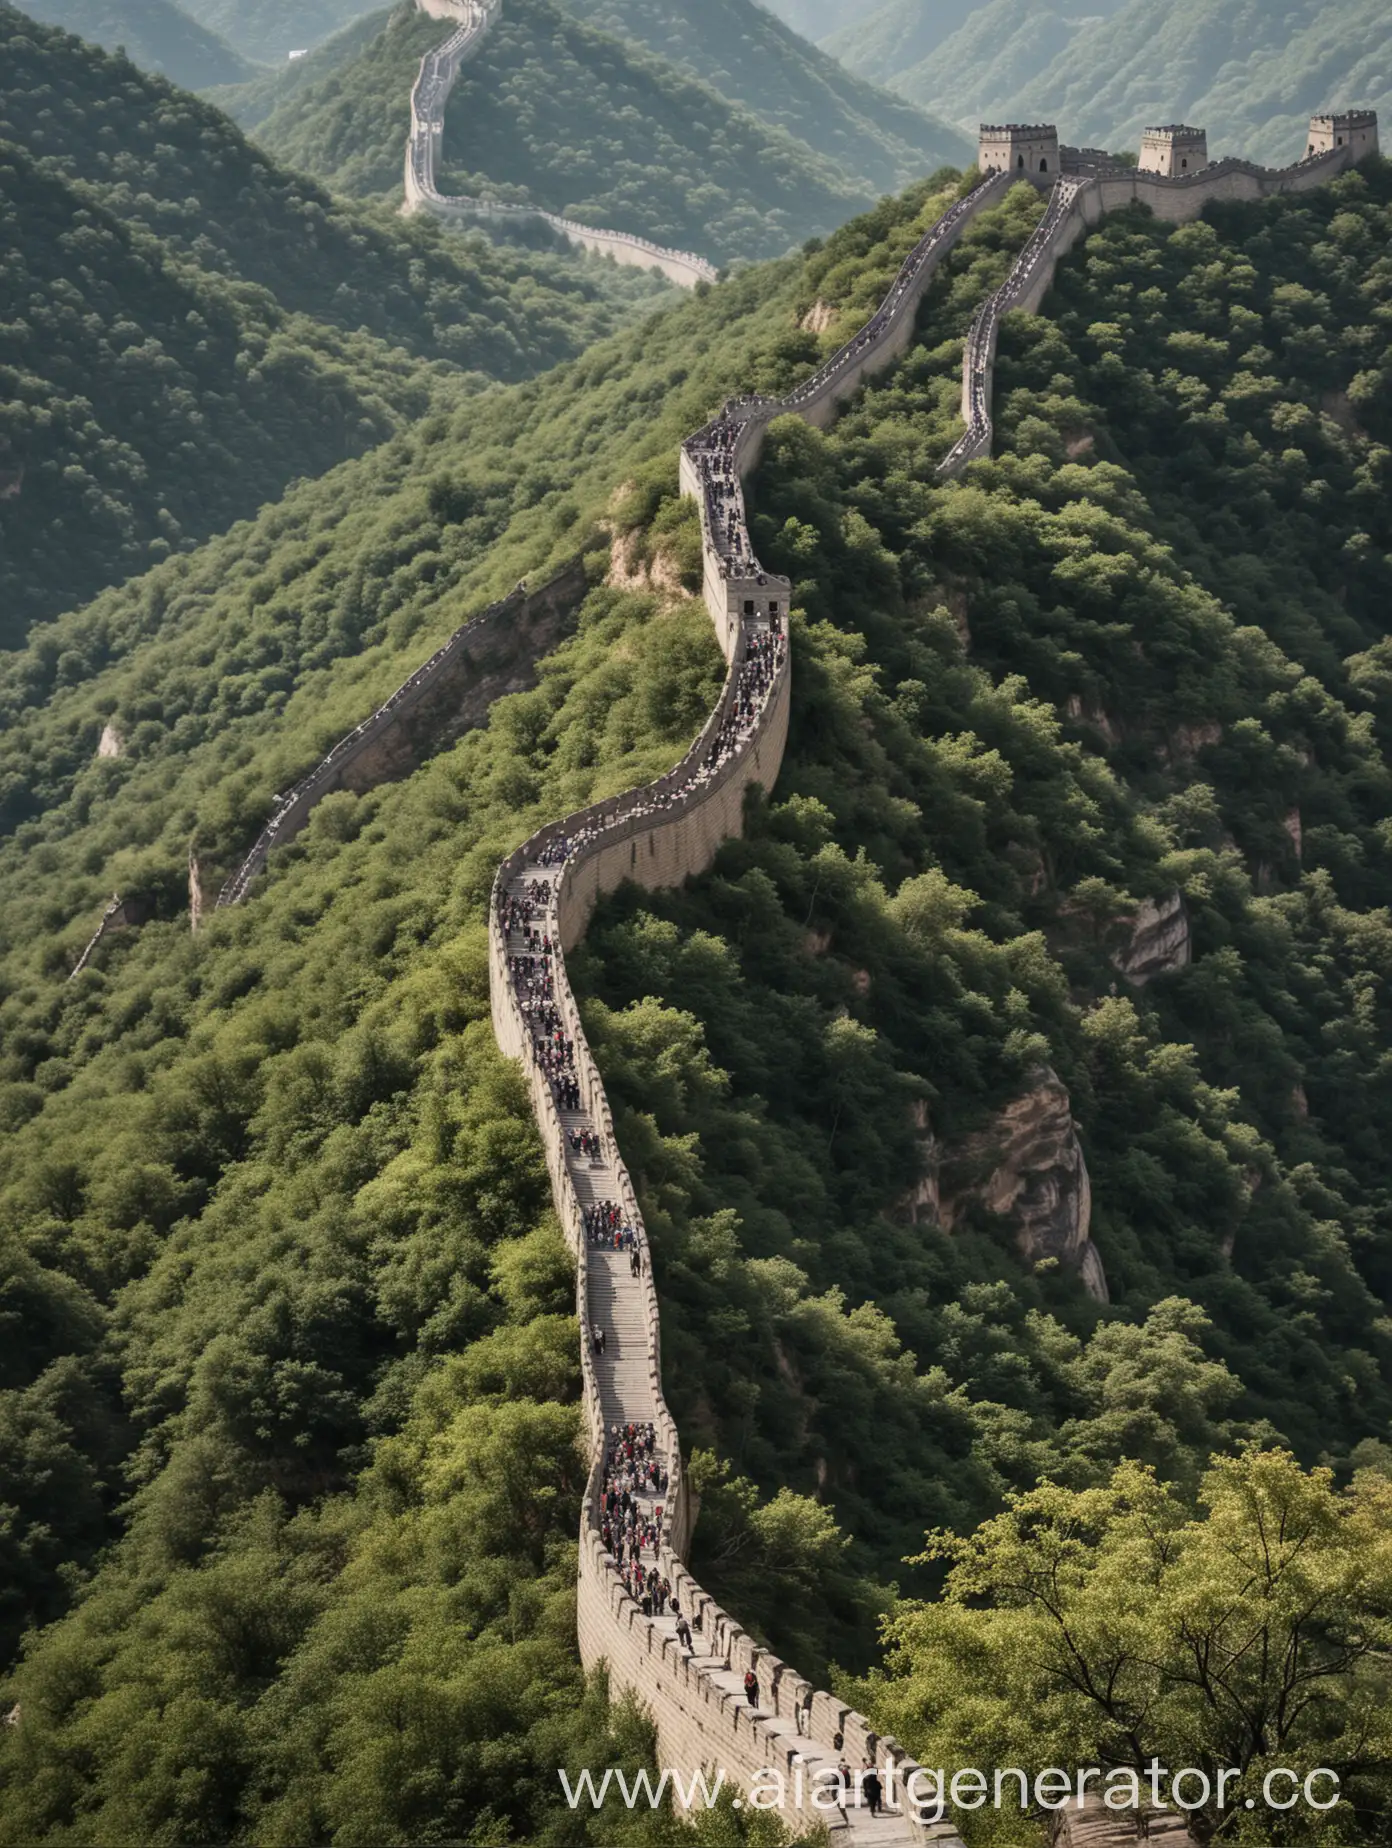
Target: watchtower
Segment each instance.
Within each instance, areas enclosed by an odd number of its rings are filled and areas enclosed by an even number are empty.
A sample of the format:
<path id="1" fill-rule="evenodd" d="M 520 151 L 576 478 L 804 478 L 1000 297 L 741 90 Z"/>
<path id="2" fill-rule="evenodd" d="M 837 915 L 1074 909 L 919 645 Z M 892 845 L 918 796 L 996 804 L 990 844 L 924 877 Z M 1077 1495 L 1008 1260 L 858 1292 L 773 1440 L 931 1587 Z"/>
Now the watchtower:
<path id="1" fill-rule="evenodd" d="M 984 125 L 980 127 L 978 165 L 983 173 L 1009 171 L 1040 184 L 1051 185 L 1061 170 L 1058 130 L 1054 125 Z"/>
<path id="2" fill-rule="evenodd" d="M 1353 161 L 1358 161 L 1379 151 L 1378 120 L 1376 112 L 1362 110 L 1318 115 L 1311 118 L 1307 158 L 1325 154 L 1344 147 L 1351 148 Z"/>
<path id="3" fill-rule="evenodd" d="M 1144 129 L 1139 160 L 1139 171 L 1176 179 L 1201 170 L 1209 165 L 1206 130 L 1182 125 L 1170 125 Z"/>

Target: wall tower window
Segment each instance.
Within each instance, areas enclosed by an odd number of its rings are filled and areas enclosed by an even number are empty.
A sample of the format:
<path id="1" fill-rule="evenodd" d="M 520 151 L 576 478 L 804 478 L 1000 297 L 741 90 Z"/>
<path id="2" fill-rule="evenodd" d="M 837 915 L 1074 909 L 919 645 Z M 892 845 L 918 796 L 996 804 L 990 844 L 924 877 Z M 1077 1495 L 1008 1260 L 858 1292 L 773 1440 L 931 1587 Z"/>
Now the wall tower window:
<path id="1" fill-rule="evenodd" d="M 1046 158 L 1040 160 L 1040 172 L 1044 173 L 1048 171 L 1048 162 Z"/>
<path id="2" fill-rule="evenodd" d="M 1025 167 L 1025 158 L 1023 154 L 1018 156 L 1017 163 L 1017 167 L 1022 171 Z"/>

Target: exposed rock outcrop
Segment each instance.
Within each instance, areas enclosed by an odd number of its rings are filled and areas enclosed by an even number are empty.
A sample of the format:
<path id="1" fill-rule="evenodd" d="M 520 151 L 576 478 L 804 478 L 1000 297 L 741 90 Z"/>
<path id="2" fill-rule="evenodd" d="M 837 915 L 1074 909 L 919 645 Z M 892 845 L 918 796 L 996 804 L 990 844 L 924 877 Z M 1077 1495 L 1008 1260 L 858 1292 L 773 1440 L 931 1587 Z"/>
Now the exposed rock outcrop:
<path id="1" fill-rule="evenodd" d="M 1127 946 L 1112 956 L 1112 963 L 1132 986 L 1143 987 L 1151 981 L 1189 966 L 1192 960 L 1192 933 L 1187 909 L 1180 891 L 1176 890 L 1160 899 L 1145 899 L 1131 921 L 1131 935 Z"/>
<path id="2" fill-rule="evenodd" d="M 1119 723 L 1099 705 L 1094 702 L 1087 702 L 1077 693 L 1068 696 L 1065 709 L 1069 718 L 1087 724 L 1100 733 L 1109 746 L 1115 746 L 1121 739 L 1121 729 Z"/>
<path id="3" fill-rule="evenodd" d="M 103 729 L 98 742 L 97 753 L 98 758 L 120 759 L 124 752 L 124 738 L 114 723 L 108 722 Z"/>
<path id="4" fill-rule="evenodd" d="M 837 310 L 830 304 L 819 299 L 808 312 L 804 315 L 799 324 L 802 331 L 820 335 L 829 329 L 837 317 Z"/>
<path id="5" fill-rule="evenodd" d="M 691 601 L 693 596 L 683 585 L 679 566 L 670 555 L 660 550 L 645 560 L 641 552 L 641 536 L 635 532 L 615 534 L 611 540 L 610 564 L 605 581 L 614 588 L 625 591 L 652 592 L 683 601 Z"/>
<path id="6" fill-rule="evenodd" d="M 1224 735 L 1224 728 L 1220 721 L 1212 720 L 1176 726 L 1167 745 L 1160 747 L 1159 754 L 1163 763 L 1168 766 L 1192 764 L 1202 748 L 1221 742 Z"/>
<path id="7" fill-rule="evenodd" d="M 1092 1196 L 1090 1180 L 1067 1089 L 1052 1068 L 1042 1066 L 1027 1089 L 1004 1107 L 986 1128 L 945 1149 L 933 1135 L 926 1105 L 913 1106 L 922 1152 L 922 1177 L 900 1207 L 912 1224 L 927 1220 L 950 1232 L 972 1201 L 1014 1224 L 1018 1249 L 1031 1262 L 1052 1261 L 1077 1272 L 1086 1291 L 1100 1303 L 1110 1299 L 1102 1258 L 1090 1238 Z"/>

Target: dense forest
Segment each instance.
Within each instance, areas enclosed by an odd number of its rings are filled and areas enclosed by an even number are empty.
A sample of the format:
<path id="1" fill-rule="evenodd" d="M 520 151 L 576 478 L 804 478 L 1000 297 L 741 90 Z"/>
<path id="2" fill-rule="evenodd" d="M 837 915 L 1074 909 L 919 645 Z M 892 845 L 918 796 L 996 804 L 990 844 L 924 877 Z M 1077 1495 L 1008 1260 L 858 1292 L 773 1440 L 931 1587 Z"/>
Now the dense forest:
<path id="1" fill-rule="evenodd" d="M 1224 209 L 1182 230 L 1119 216 L 1069 258 L 1044 318 L 1009 322 L 1001 349 L 999 457 L 944 487 L 933 471 L 956 433 L 962 332 L 1042 210 L 1024 186 L 974 224 L 926 299 L 915 349 L 826 435 L 779 424 L 752 494 L 761 555 L 796 581 L 794 728 L 780 785 L 706 877 L 679 894 L 606 903 L 572 967 L 656 1251 L 667 1382 L 704 1497 L 694 1563 L 711 1590 L 809 1673 L 873 1670 L 879 1613 L 893 1610 L 889 1672 L 857 1691 L 912 1750 L 1008 1738 L 1020 1761 L 1098 1736 L 990 1657 L 981 1604 L 1032 1532 L 1082 1506 L 1102 1537 L 1091 1596 L 1105 1608 L 1139 1519 L 1215 1551 L 1234 1497 L 1304 1496 L 1331 1536 L 1359 1465 L 1358 1532 L 1385 1536 L 1392 1184 L 1386 1140 L 1392 923 L 1387 608 L 1392 172 L 1376 163 L 1309 197 Z M 663 1839 L 665 1820 L 557 1816 L 555 1767 L 640 1758 L 651 1742 L 580 1677 L 572 1643 L 578 1374 L 568 1278 L 526 1098 L 489 1031 L 483 916 L 495 862 L 540 820 L 646 778 L 679 755 L 711 701 L 720 663 L 702 607 L 662 586 L 692 572 L 692 512 L 676 500 L 675 442 L 732 389 L 786 390 L 858 321 L 959 183 L 941 175 L 805 251 L 674 305 L 542 378 L 455 399 L 233 531 L 40 628 L 0 676 L 1 1223 L 10 1255 L 3 1445 L 8 1640 L 47 1620 L 3 1686 L 23 1723 L 0 1731 L 0 1840 L 418 1840 L 479 1830 L 535 1843 Z M 213 878 L 254 833 L 274 792 L 490 593 L 581 554 L 593 588 L 538 683 L 400 785 L 327 801 L 248 907 L 190 936 L 184 907 L 189 843 Z M 1085 1148 L 1109 1304 L 1028 1251 L 981 1196 L 981 1137 L 1051 1075 Z M 1116 966 L 1141 901 L 1177 893 L 1190 925 L 1193 962 L 1139 989 Z M 113 887 L 149 914 L 64 979 Z M 1354 1830 L 1381 1839 L 1388 1792 L 1369 1779 Z M 967 1659 L 994 1705 L 963 1703 Z M 1314 1750 L 1326 1706 L 1290 1746 Z"/>
<path id="2" fill-rule="evenodd" d="M 167 76 L 171 82 L 192 90 L 245 81 L 253 75 L 253 66 L 230 45 L 171 0 L 27 0 L 18 10 L 37 21 L 62 28 L 111 51 L 121 48 L 140 68 Z"/>
<path id="3" fill-rule="evenodd" d="M 348 206 L 266 158 L 217 110 L 61 33 L 0 12 L 0 156 L 5 252 L 0 263 L 0 472 L 0 646 L 15 646 L 35 620 L 78 606 L 103 587 L 252 513 L 298 477 L 319 475 L 425 413 L 443 380 L 476 392 L 494 378 L 515 379 L 577 353 L 660 292 L 643 273 L 491 241 Z"/>
<path id="4" fill-rule="evenodd" d="M 940 38 L 934 24 L 943 10 L 925 0 L 895 0 L 863 25 L 835 36 L 826 46 L 861 75 L 886 84 L 926 110 L 944 115 L 969 130 L 980 120 L 1057 120 L 1074 143 L 1135 149 L 1144 125 L 1183 120 L 1208 127 L 1212 149 L 1281 166 L 1302 153 L 1309 114 L 1324 107 L 1392 106 L 1392 22 L 1380 0 L 1180 0 L 1159 10 L 1148 0 L 1050 7 L 1023 0 L 988 0 L 971 8 L 953 35 Z"/>

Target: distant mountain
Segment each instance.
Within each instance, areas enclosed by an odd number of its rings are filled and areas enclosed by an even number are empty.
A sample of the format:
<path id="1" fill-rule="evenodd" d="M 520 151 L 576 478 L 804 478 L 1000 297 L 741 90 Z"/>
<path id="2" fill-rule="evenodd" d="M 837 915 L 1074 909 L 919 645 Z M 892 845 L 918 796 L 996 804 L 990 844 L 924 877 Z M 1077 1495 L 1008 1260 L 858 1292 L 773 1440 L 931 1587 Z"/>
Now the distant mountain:
<path id="1" fill-rule="evenodd" d="M 509 0 L 478 58 L 464 67 L 447 111 L 441 181 L 446 190 L 528 203 L 724 260 L 777 255 L 814 234 L 823 235 L 873 199 L 881 188 L 856 178 L 794 136 L 641 47 L 599 31 L 547 0 Z M 421 55 L 449 30 L 440 21 L 403 9 L 358 57 L 283 101 L 256 129 L 258 141 L 286 162 L 354 195 L 396 196 L 400 189 L 409 95 Z"/>
<path id="2" fill-rule="evenodd" d="M 825 50 L 857 73 L 877 83 L 890 84 L 917 65 L 983 8 L 983 0 L 885 0 L 880 4 L 867 0 L 867 4 L 838 8 L 838 23 L 823 34 Z"/>
<path id="3" fill-rule="evenodd" d="M 956 129 L 927 117 L 888 92 L 854 76 L 751 0 L 565 0 L 568 9 L 620 39 L 635 40 L 708 83 L 722 95 L 781 127 L 839 165 L 850 177 L 878 191 L 894 190 L 946 163 L 960 165 L 972 158 L 972 149 Z"/>
<path id="4" fill-rule="evenodd" d="M 312 49 L 372 8 L 369 0 L 182 0 L 185 10 L 249 58 L 264 63 L 283 63 L 291 51 Z"/>
<path id="5" fill-rule="evenodd" d="M 253 513 L 297 476 L 317 477 L 424 414 L 443 390 L 470 397 L 490 378 L 522 378 L 572 356 L 657 294 L 642 272 L 512 247 L 333 200 L 317 184 L 277 167 L 212 106 L 70 35 L 0 8 L 0 596 L 0 649 L 21 643 L 29 626 Z"/>
<path id="6" fill-rule="evenodd" d="M 280 110 L 285 114 L 272 132 L 272 139 L 292 139 L 301 111 L 318 108 L 324 93 L 317 88 L 336 72 L 360 59 L 385 33 L 392 13 L 379 9 L 362 15 L 301 57 L 260 71 L 247 82 L 211 89 L 204 94 L 249 133 L 254 134 Z"/>
<path id="7" fill-rule="evenodd" d="M 1161 9 L 1148 0 L 1128 0 L 1108 17 L 1083 19 L 1070 8 L 1042 9 L 1024 0 L 993 0 L 929 56 L 893 79 L 893 87 L 927 110 L 940 110 L 967 130 L 981 117 L 1057 120 L 1070 139 L 1117 148 L 1134 146 L 1147 123 L 1183 119 L 1207 127 L 1215 152 L 1237 152 L 1268 162 L 1285 162 L 1302 152 L 1308 116 L 1316 108 L 1357 103 L 1392 110 L 1392 16 L 1383 0 L 1179 0 Z M 874 65 L 856 65 L 873 76 Z"/>
<path id="8" fill-rule="evenodd" d="M 198 89 L 244 81 L 254 74 L 254 67 L 231 46 L 170 0 L 24 0 L 23 12 L 45 24 L 58 25 L 107 51 L 122 47 L 133 62 L 145 70 L 161 73 L 183 88 Z"/>
<path id="9" fill-rule="evenodd" d="M 858 0 L 761 0 L 766 9 L 810 41 L 817 42 L 844 25 L 852 23 L 857 15 L 865 10 Z"/>

